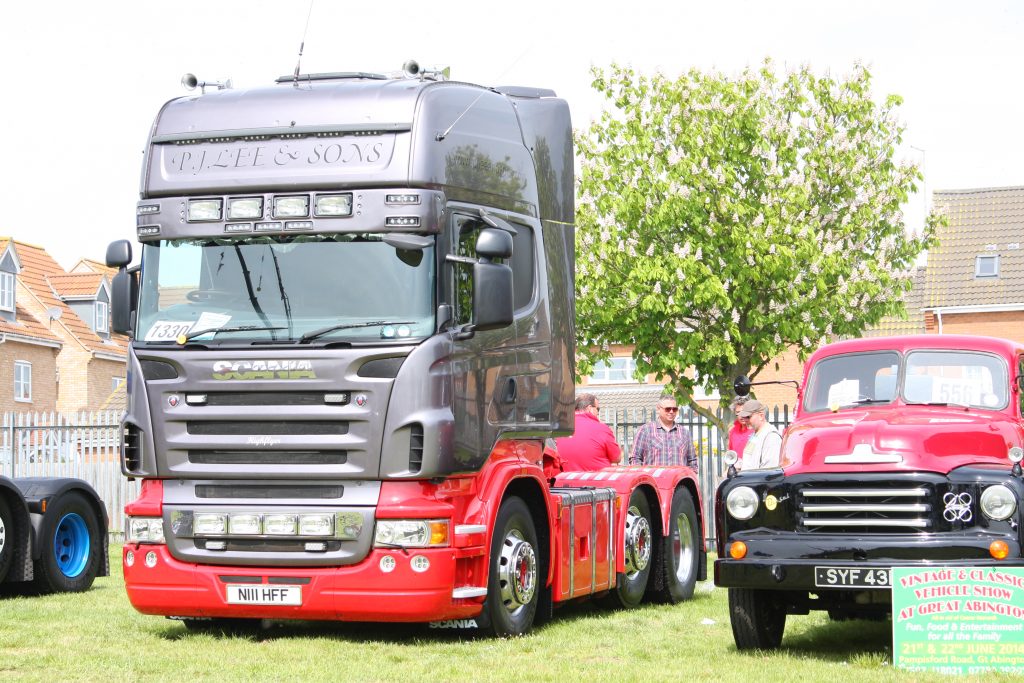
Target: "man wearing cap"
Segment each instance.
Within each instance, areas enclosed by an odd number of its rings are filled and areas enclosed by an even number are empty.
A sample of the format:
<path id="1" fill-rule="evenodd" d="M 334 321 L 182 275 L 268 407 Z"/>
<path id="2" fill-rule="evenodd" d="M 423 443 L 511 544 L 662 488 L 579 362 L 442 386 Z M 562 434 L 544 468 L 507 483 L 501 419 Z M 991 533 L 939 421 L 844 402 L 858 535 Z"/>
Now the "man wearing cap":
<path id="1" fill-rule="evenodd" d="M 746 445 L 752 434 L 752 430 L 749 424 L 746 420 L 741 420 L 738 416 L 740 409 L 750 400 L 749 396 L 737 396 L 732 402 L 731 407 L 733 414 L 737 416 L 728 432 L 727 443 L 727 449 L 736 452 L 738 456 L 743 454 Z"/>
<path id="2" fill-rule="evenodd" d="M 766 408 L 760 401 L 752 400 L 744 404 L 738 412 L 738 418 L 748 423 L 753 432 L 742 453 L 741 469 L 746 470 L 775 468 L 779 466 L 780 458 L 782 437 L 774 426 L 769 423 L 766 416 Z"/>

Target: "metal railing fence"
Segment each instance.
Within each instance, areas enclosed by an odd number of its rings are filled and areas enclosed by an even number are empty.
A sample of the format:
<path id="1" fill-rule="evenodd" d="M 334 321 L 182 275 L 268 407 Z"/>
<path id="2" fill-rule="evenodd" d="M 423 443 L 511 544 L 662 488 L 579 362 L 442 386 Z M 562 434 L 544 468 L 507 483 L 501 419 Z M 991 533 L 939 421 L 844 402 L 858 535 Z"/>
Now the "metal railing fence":
<path id="1" fill-rule="evenodd" d="M 138 497 L 140 484 L 122 476 L 120 468 L 120 411 L 68 413 L 3 413 L 0 428 L 0 473 L 10 477 L 50 476 L 81 478 L 91 484 L 106 504 L 112 534 L 121 538 L 125 528 L 124 505 Z M 722 432 L 702 415 L 684 407 L 676 420 L 691 432 L 698 457 L 698 474 L 706 538 L 714 539 L 714 492 L 727 470 L 722 459 L 726 446 L 727 432 Z M 654 419 L 654 410 L 601 411 L 601 419 L 611 427 L 623 452 L 623 463 L 627 463 L 637 428 Z M 769 420 L 781 430 L 790 423 L 789 406 L 770 410 Z"/>
<path id="2" fill-rule="evenodd" d="M 698 477 L 703 513 L 705 537 L 712 543 L 715 537 L 714 506 L 715 489 L 725 476 L 727 468 L 724 464 L 723 457 L 726 450 L 728 432 L 719 430 L 713 422 L 689 408 L 681 406 L 676 422 L 687 428 L 693 439 L 698 458 Z M 619 411 L 601 410 L 599 417 L 606 424 L 610 426 L 622 451 L 622 464 L 627 464 L 636 432 L 642 425 L 655 419 L 655 411 L 651 409 L 624 409 Z M 768 420 L 781 431 L 791 422 L 790 406 L 777 406 L 768 412 Z M 716 418 L 723 419 L 724 409 L 718 408 L 715 412 Z"/>

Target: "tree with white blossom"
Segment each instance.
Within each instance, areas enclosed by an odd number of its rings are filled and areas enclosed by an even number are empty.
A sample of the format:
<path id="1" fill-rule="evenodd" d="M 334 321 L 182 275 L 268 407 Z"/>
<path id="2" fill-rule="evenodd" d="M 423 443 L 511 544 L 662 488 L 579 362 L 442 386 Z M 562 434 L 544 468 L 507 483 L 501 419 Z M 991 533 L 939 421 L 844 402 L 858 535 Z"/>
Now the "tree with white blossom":
<path id="1" fill-rule="evenodd" d="M 871 98 L 869 72 L 859 64 L 845 80 L 816 74 L 804 66 L 780 76 L 769 60 L 759 69 L 748 69 L 736 77 L 693 70 L 673 80 L 660 74 L 648 77 L 621 66 L 593 70 L 593 87 L 609 101 L 599 120 L 576 136 L 581 162 L 577 211 L 577 343 L 582 374 L 609 357 L 611 343 L 633 344 L 638 375 L 655 374 L 696 410 L 718 421 L 693 401 L 692 367 L 706 390 L 718 389 L 725 407 L 733 394 L 732 379 L 743 373 L 755 379 L 773 358 L 794 347 L 802 359 L 830 338 L 857 335 L 886 315 L 903 311 L 902 294 L 910 288 L 915 260 L 932 242 L 939 215 L 929 215 L 920 234 L 908 232 L 900 209 L 923 176 L 914 164 L 896 159 L 904 128 L 895 115 L 901 99 L 891 95 L 880 105 Z"/>

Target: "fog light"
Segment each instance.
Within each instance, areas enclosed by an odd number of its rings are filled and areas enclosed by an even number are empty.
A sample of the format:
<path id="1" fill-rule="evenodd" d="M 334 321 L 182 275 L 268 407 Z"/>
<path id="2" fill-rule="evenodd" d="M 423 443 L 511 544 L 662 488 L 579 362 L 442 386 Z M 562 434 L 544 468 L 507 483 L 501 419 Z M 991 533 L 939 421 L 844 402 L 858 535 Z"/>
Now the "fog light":
<path id="1" fill-rule="evenodd" d="M 261 515 L 251 514 L 233 514 L 229 516 L 228 527 L 229 533 L 233 535 L 258 535 L 262 533 Z"/>
<path id="2" fill-rule="evenodd" d="M 299 535 L 304 536 L 331 536 L 333 533 L 333 516 L 326 514 L 305 514 L 299 516 Z"/>
<path id="3" fill-rule="evenodd" d="M 194 533 L 197 535 L 222 535 L 226 533 L 227 527 L 226 515 L 222 514 L 208 513 L 196 513 L 194 521 Z"/>
<path id="4" fill-rule="evenodd" d="M 150 568 L 156 567 L 157 561 L 157 556 L 155 552 L 150 551 L 146 554 L 145 559 L 145 565 Z"/>
<path id="5" fill-rule="evenodd" d="M 315 215 L 318 217 L 339 217 L 352 215 L 352 194 L 344 194 L 342 195 L 317 195 L 315 202 Z"/>
<path id="6" fill-rule="evenodd" d="M 267 514 L 264 519 L 264 533 L 271 535 L 295 535 L 297 532 L 297 516 L 288 514 Z"/>
<path id="7" fill-rule="evenodd" d="M 274 218 L 304 218 L 308 216 L 309 212 L 308 208 L 309 200 L 308 196 L 286 196 L 286 197 L 274 197 Z"/>
<path id="8" fill-rule="evenodd" d="M 1005 559 L 1009 553 L 1009 548 L 1007 543 L 1000 540 L 996 540 L 991 543 L 989 547 L 990 554 L 994 559 L 1001 560 Z"/>
<path id="9" fill-rule="evenodd" d="M 188 222 L 215 221 L 220 221 L 222 214 L 222 199 L 203 199 L 201 200 L 190 200 L 188 204 Z"/>
<path id="10" fill-rule="evenodd" d="M 228 203 L 228 220 L 255 219 L 262 218 L 263 210 L 263 198 L 238 198 L 236 199 L 230 199 Z"/>
<path id="11" fill-rule="evenodd" d="M 422 555 L 418 555 L 411 558 L 410 565 L 414 572 L 421 573 L 427 571 L 430 566 L 430 562 L 428 558 Z"/>
<path id="12" fill-rule="evenodd" d="M 128 551 L 125 556 L 124 562 L 127 567 L 132 567 L 135 562 L 135 556 L 133 551 Z"/>
<path id="13" fill-rule="evenodd" d="M 747 553 L 747 547 L 745 543 L 741 541 L 736 541 L 731 544 L 729 550 L 730 556 L 734 559 L 743 559 Z"/>

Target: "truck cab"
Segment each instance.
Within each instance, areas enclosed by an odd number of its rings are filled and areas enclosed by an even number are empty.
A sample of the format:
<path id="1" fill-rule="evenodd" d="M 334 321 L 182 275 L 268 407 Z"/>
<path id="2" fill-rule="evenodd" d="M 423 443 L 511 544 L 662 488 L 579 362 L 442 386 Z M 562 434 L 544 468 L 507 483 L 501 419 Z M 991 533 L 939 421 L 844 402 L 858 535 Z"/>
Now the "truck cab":
<path id="1" fill-rule="evenodd" d="M 737 648 L 766 648 L 780 645 L 787 615 L 825 609 L 834 618 L 883 618 L 891 612 L 890 569 L 895 566 L 1024 566 L 1020 506 L 1024 493 L 1020 462 L 1024 454 L 1024 346 L 1002 339 L 949 335 L 844 340 L 821 348 L 807 362 L 794 420 L 784 433 L 779 469 L 731 472 L 716 493 L 717 542 L 716 585 L 729 588 L 731 621 Z"/>

